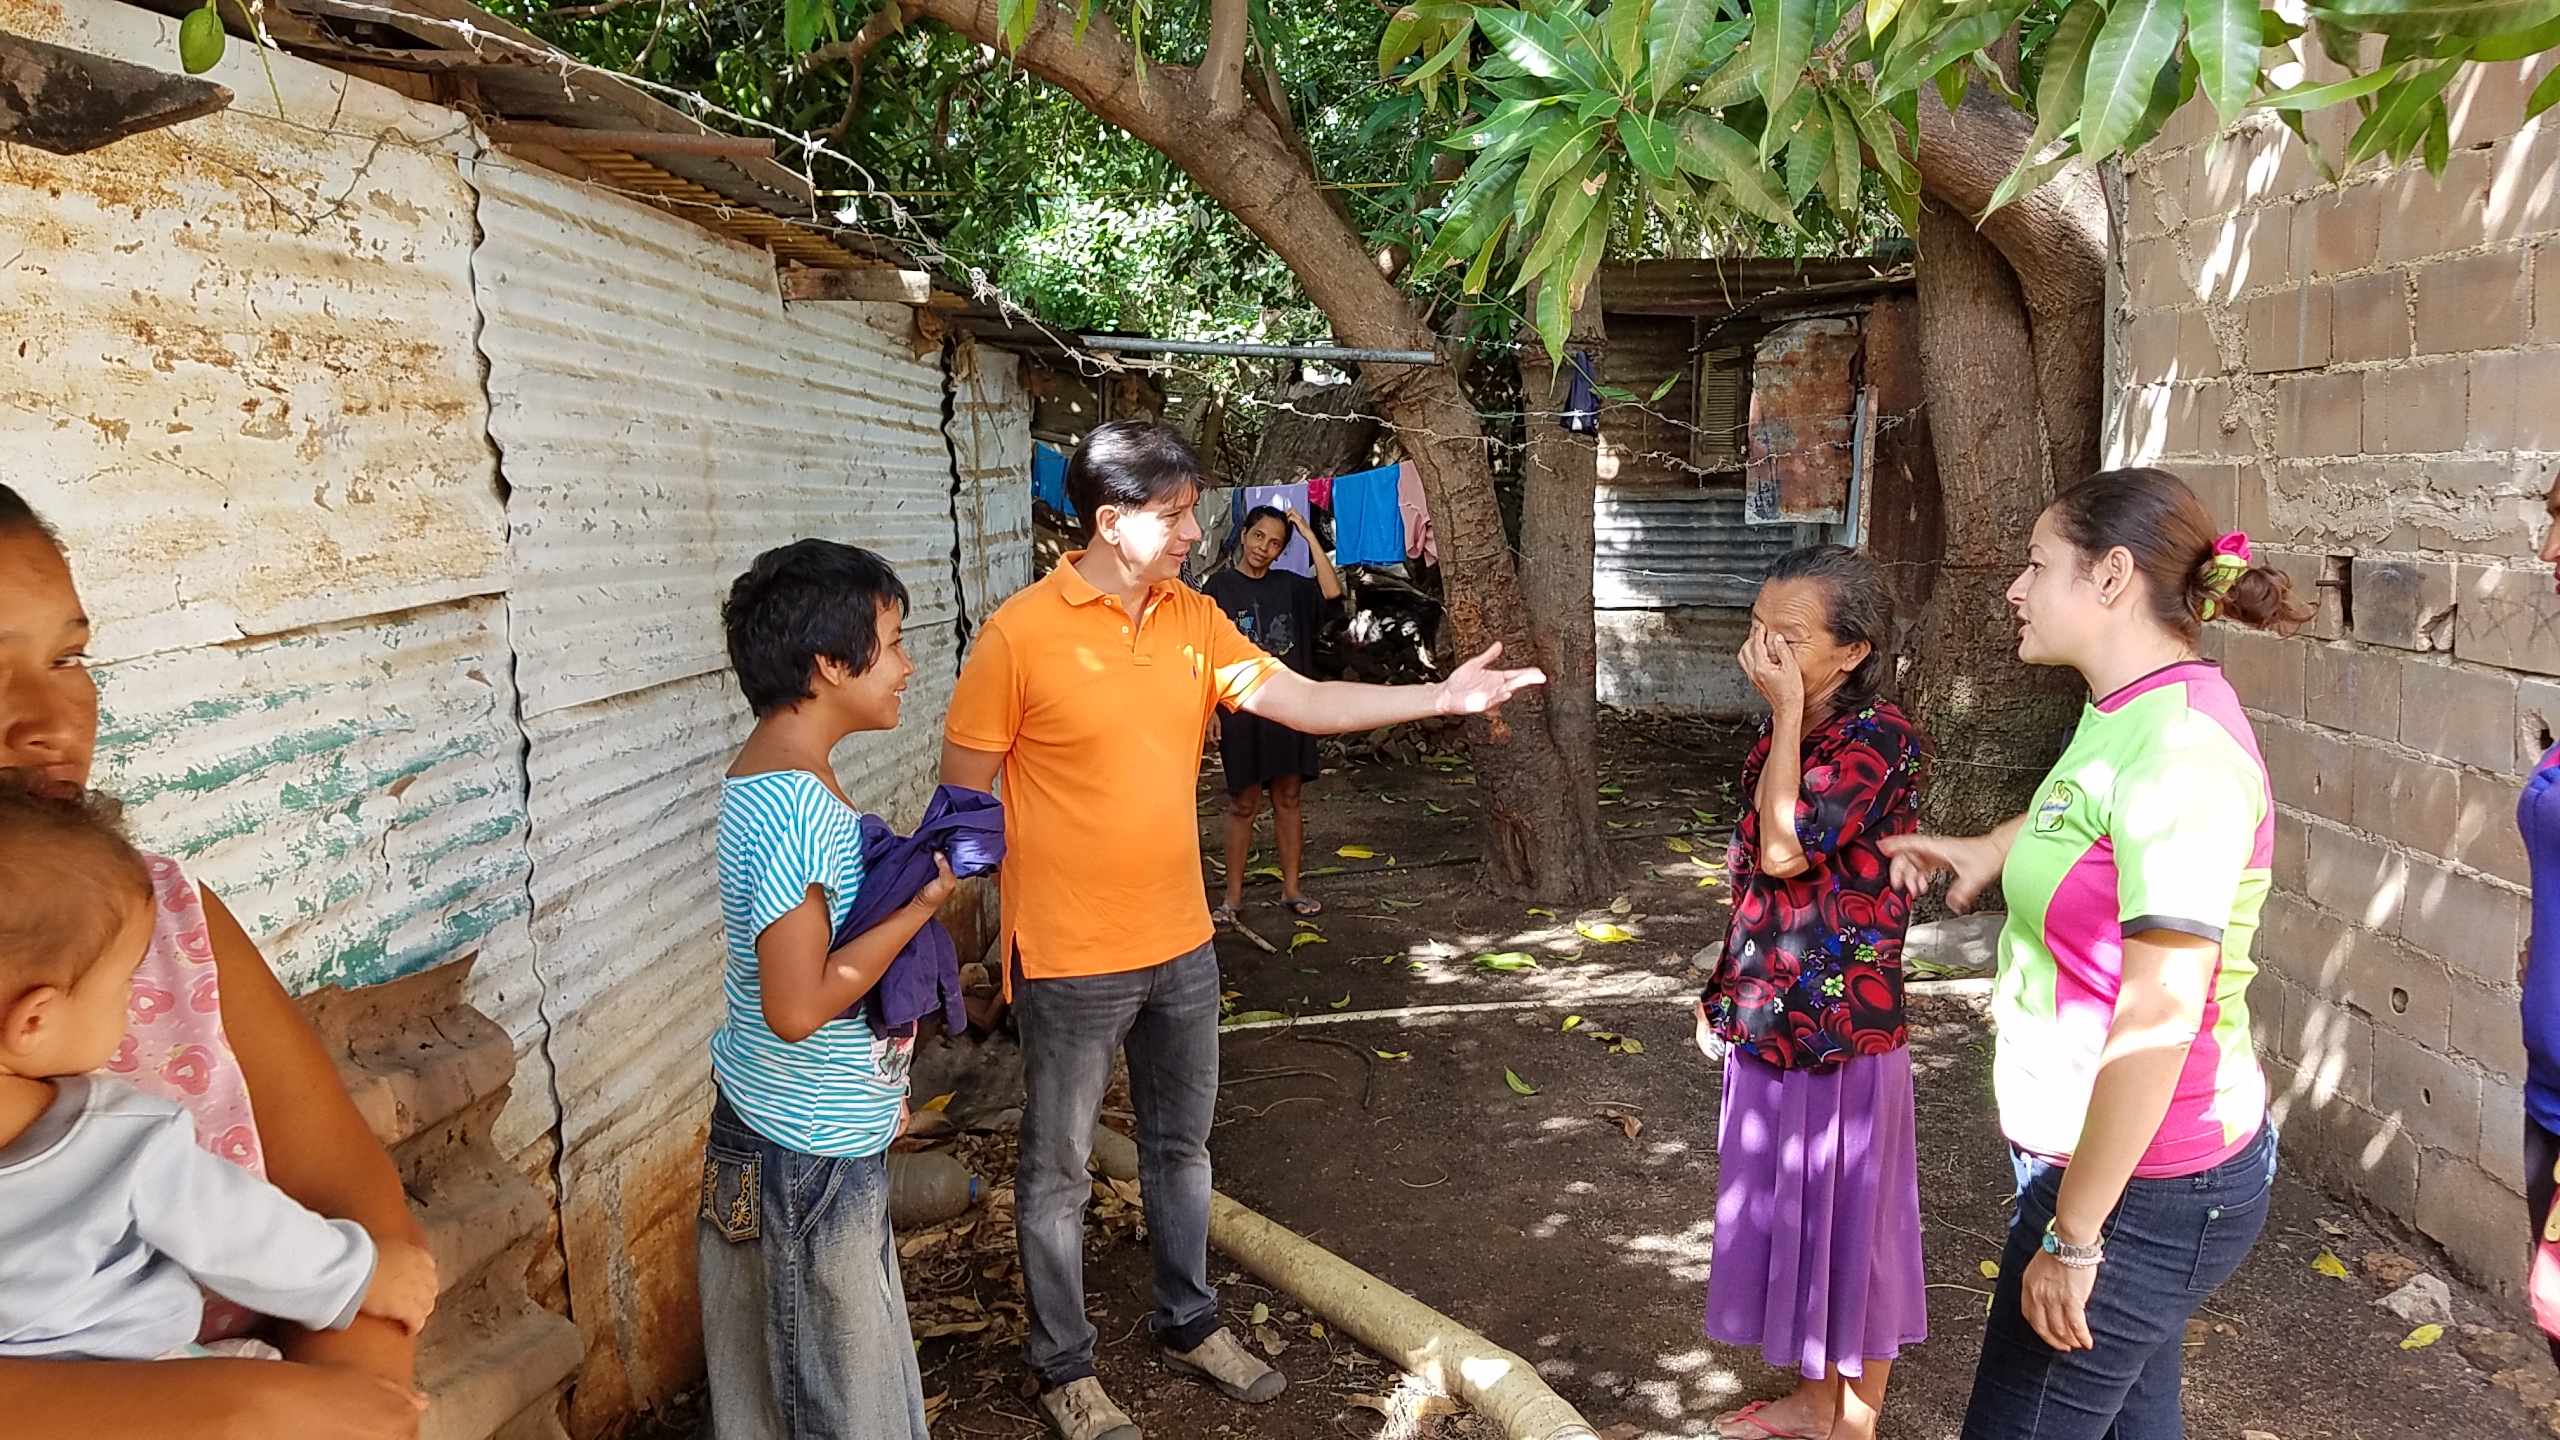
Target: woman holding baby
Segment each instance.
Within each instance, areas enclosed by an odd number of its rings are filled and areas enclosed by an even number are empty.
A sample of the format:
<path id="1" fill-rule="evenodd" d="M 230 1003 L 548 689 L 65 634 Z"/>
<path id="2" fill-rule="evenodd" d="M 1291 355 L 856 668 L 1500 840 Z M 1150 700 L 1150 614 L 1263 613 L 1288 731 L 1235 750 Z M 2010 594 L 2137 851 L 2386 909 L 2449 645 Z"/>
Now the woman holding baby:
<path id="1" fill-rule="evenodd" d="M 332 1060 L 236 918 L 170 860 L 143 856 L 150 919 L 125 1018 L 106 1072 L 187 1112 L 196 1144 L 331 1221 L 349 1245 L 405 1258 L 426 1236 L 408 1209 L 397 1172 L 346 1094 Z M 241 1435 L 309 1440 L 373 1440 L 414 1435 L 424 1401 L 414 1393 L 415 1334 L 401 1318 L 356 1311 L 342 1329 L 277 1326 L 269 1335 L 288 1362 L 214 1358 L 185 1361 L 0 1358 L 0 1411 L 21 1440 L 109 1434 L 133 1440 Z M 13 490 L 0 485 L 0 764 L 21 787 L 67 801 L 87 786 L 98 730 L 97 690 L 85 664 L 89 631 L 68 558 L 47 525 Z M 209 1343 L 247 1334 L 255 1318 L 233 1306 L 208 1302 L 197 1338 Z"/>

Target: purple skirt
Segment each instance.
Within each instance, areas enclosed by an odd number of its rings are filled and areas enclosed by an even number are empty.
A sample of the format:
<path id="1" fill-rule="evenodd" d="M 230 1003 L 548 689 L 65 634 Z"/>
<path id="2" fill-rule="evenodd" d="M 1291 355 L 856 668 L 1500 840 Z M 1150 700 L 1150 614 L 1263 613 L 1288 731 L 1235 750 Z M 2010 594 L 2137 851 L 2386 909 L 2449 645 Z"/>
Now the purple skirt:
<path id="1" fill-rule="evenodd" d="M 1911 1051 L 1856 1057 L 1825 1073 L 1782 1070 L 1736 1048 L 1726 1061 L 1719 1140 L 1718 1192 L 1704 1333 L 1722 1343 L 1759 1346 L 1768 1362 L 1818 1380 L 1835 1364 L 1844 1376 L 1860 1376 L 1867 1360 L 1888 1361 L 1927 1335 L 1917 1178 Z"/>

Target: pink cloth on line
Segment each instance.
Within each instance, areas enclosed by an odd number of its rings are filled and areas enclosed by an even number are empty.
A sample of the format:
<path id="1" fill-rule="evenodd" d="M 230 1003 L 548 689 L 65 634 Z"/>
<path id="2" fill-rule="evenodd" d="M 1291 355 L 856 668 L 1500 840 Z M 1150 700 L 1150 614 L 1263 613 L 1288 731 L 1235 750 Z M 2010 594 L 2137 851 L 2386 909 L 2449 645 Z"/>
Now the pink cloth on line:
<path id="1" fill-rule="evenodd" d="M 1316 508 L 1330 510 L 1335 476 L 1330 475 L 1309 477 L 1306 483 L 1310 504 Z"/>
<path id="2" fill-rule="evenodd" d="M 1420 557 L 1428 564 L 1438 566 L 1439 558 L 1423 488 L 1413 463 L 1405 460 L 1398 466 L 1398 502 L 1404 518 L 1406 533 L 1406 552 L 1408 557 Z"/>
<path id="3" fill-rule="evenodd" d="M 246 1079 L 222 1025 L 218 974 L 201 896 L 175 860 L 146 854 L 156 909 L 153 935 L 128 995 L 128 1031 L 104 1071 L 180 1106 L 192 1116 L 199 1146 L 265 1179 L 266 1169 Z M 200 1341 L 222 1339 L 250 1327 L 256 1315 L 208 1291 Z"/>

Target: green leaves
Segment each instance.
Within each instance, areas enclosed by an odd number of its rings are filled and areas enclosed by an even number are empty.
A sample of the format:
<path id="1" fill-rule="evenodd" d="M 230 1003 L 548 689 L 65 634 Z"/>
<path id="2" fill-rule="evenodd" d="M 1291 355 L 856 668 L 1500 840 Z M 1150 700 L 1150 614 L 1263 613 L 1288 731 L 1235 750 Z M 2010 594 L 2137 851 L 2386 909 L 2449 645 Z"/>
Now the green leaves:
<path id="1" fill-rule="evenodd" d="M 793 53 L 804 53 L 813 48 L 823 39 L 834 39 L 837 33 L 836 0 L 783 0 L 783 14 L 786 44 Z M 1034 7 L 1034 0 L 1014 0 L 1015 5 L 1022 13 L 1023 32 L 1027 36 L 1029 20 Z M 1003 8 L 1000 4 L 1000 21 L 1010 35 L 1012 28 L 1011 20 L 1001 20 Z"/>
<path id="2" fill-rule="evenodd" d="M 2237 120 L 2258 80 L 2262 37 L 2259 0 L 2186 0 L 2188 45 L 2199 67 L 2201 87 L 2225 125 Z"/>
<path id="3" fill-rule="evenodd" d="M 2080 143 L 2083 153 L 2100 159 L 2118 152 L 2140 124 L 2151 103 L 2161 71 L 2175 53 L 2184 19 L 2184 7 L 2175 0 L 2118 0 L 2099 29 L 2091 48 L 2081 114 Z"/>
<path id="4" fill-rule="evenodd" d="M 1703 54 L 1710 35 L 1722 29 L 1738 37 L 1744 28 L 1738 23 L 1722 27 L 1717 22 L 1715 0 L 1655 0 L 1644 26 L 1646 93 L 1658 97 L 1676 89 Z"/>
<path id="5" fill-rule="evenodd" d="M 2353 32 L 2418 37 L 2502 35 L 2532 29 L 2560 16 L 2560 0 L 2313 0 L 2309 11 L 2315 19 Z"/>
<path id="6" fill-rule="evenodd" d="M 1765 104 L 1773 114 L 1782 110 L 1801 82 L 1814 48 L 1816 12 L 1822 8 L 1821 0 L 1757 0 L 1752 9 L 1752 38 L 1759 89 Z"/>
<path id="7" fill-rule="evenodd" d="M 1749 140 L 1722 122 L 1693 111 L 1682 117 L 1675 153 L 1679 169 L 1721 187 L 1746 212 L 1792 230 L 1799 228 L 1793 210 Z"/>

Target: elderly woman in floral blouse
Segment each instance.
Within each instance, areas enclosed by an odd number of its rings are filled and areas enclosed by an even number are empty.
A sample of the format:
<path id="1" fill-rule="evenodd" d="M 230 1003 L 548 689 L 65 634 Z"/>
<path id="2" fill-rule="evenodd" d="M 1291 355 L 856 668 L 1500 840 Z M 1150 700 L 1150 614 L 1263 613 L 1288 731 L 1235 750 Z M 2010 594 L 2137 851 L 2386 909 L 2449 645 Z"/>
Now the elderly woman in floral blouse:
<path id="1" fill-rule="evenodd" d="M 1734 910 L 1723 956 L 1697 1010 L 1701 1050 L 1724 1057 L 1718 1192 L 1705 1333 L 1719 1342 L 1759 1346 L 1769 1363 L 1797 1371 L 1795 1390 L 1718 1417 L 1718 1433 L 1736 1440 L 1871 1440 L 1898 1350 L 1925 1337 L 1911 1061 L 1907 1047 L 1900 954 L 1910 909 L 1877 842 L 1916 828 L 1919 742 L 1902 713 L 1874 695 L 1884 662 L 1875 645 L 1890 612 L 1873 563 L 1842 546 L 1800 549 L 1779 561 L 1758 595 L 1740 665 L 1771 707 L 1770 734 L 1745 759 L 1742 783 L 1752 796 L 1730 852 Z"/>

